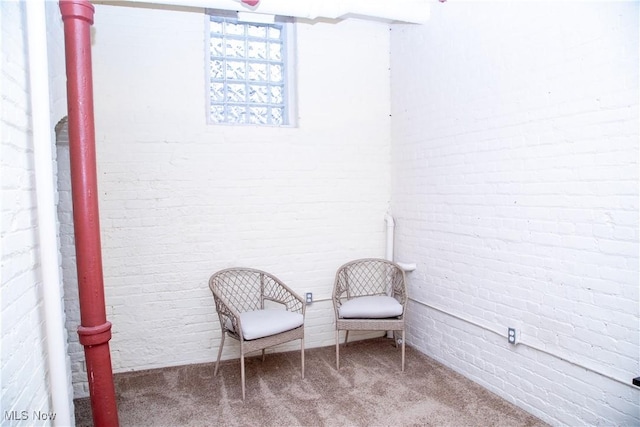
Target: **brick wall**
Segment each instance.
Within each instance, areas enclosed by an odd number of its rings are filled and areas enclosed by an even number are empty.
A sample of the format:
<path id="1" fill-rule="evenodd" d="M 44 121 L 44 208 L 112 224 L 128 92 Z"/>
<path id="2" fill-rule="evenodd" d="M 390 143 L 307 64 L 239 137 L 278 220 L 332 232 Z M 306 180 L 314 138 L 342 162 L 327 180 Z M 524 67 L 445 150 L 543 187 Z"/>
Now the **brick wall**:
<path id="1" fill-rule="evenodd" d="M 312 347 L 334 344 L 333 313 L 329 298 L 336 270 L 342 263 L 357 257 L 385 255 L 385 219 L 390 193 L 389 40 L 388 25 L 357 20 L 297 24 L 297 70 L 298 128 L 264 128 L 249 126 L 207 126 L 205 112 L 204 15 L 200 13 L 96 5 L 93 51 L 95 108 L 103 256 L 108 318 L 113 323 L 112 356 L 114 371 L 118 372 L 215 360 L 220 336 L 218 321 L 207 282 L 213 271 L 232 266 L 256 267 L 273 273 L 299 293 L 312 292 L 317 302 L 307 308 L 305 345 Z M 86 395 L 81 351 L 72 352 L 75 397 Z M 239 348 L 228 339 L 223 358 L 238 358 Z M 275 350 L 298 348 L 298 342 Z M 69 318 L 69 329 L 79 321 Z M 73 280 L 73 273 L 65 273 L 65 279 Z"/>
<path id="2" fill-rule="evenodd" d="M 80 323 L 80 313 L 74 237 L 70 168 L 68 123 L 66 118 L 56 127 L 57 179 L 58 198 L 57 211 L 59 224 L 62 278 L 64 286 L 64 301 L 66 320 L 66 327 L 68 338 L 68 348 L 71 364 L 73 391 L 72 395 L 76 397 L 84 397 L 89 396 L 89 392 L 84 352 L 84 347 L 80 344 L 77 330 Z"/>
<path id="3" fill-rule="evenodd" d="M 1 220 L 2 260 L 0 296 L 1 314 L 1 360 L 2 372 L 0 406 L 3 425 L 47 425 L 45 418 L 34 415 L 55 412 L 55 408 L 51 408 L 44 317 L 42 279 L 40 270 L 32 136 L 25 7 L 24 2 L 0 2 L 0 17 L 2 62 L 0 91 L 2 99 L 0 165 L 0 179 L 2 190 Z M 64 82 L 64 63 L 59 60 L 63 52 L 61 23 L 56 3 L 47 3 L 46 8 L 49 55 L 55 58 L 50 62 L 52 118 L 53 123 L 64 115 L 66 108 L 64 88 L 58 82 Z M 71 385 L 69 366 L 59 366 L 68 371 L 70 391 Z"/>
<path id="4" fill-rule="evenodd" d="M 629 384 L 639 374 L 638 195 L 638 3 L 490 3 L 448 2 L 434 4 L 432 20 L 425 26 L 393 25 L 391 33 L 392 161 L 392 213 L 397 217 L 397 258 L 419 266 L 410 276 L 409 344 L 554 425 L 636 425 L 640 423 L 640 392 Z M 517 327 L 520 345 L 507 344 L 507 327 Z"/>
<path id="5" fill-rule="evenodd" d="M 61 123 L 66 123 L 67 109 L 66 74 L 64 38 L 64 32 L 58 2 L 45 2 L 45 9 L 47 24 L 48 61 L 49 65 L 49 80 L 51 124 L 54 128 L 51 132 L 52 141 L 56 142 L 56 132 Z M 65 323 L 68 315 L 69 306 L 65 302 L 67 298 L 64 273 L 62 266 L 66 261 L 65 256 L 62 252 L 62 233 L 61 228 L 64 221 L 58 215 L 58 238 L 60 270 L 60 277 L 62 281 L 61 293 L 63 300 Z M 60 163 L 64 165 L 68 164 L 68 157 L 60 157 L 57 146 L 52 148 L 55 157 L 54 166 L 57 193 L 56 204 L 60 205 L 60 196 L 65 193 L 57 187 L 59 181 L 57 177 Z M 77 341 L 76 328 L 67 328 L 65 332 L 67 337 L 67 353 L 71 354 L 71 342 Z M 66 368 L 68 379 L 69 396 L 73 398 L 73 388 L 71 358 L 68 356 Z M 68 170 L 68 166 L 63 166 L 63 172 Z M 73 408 L 69 411 L 73 415 Z"/>

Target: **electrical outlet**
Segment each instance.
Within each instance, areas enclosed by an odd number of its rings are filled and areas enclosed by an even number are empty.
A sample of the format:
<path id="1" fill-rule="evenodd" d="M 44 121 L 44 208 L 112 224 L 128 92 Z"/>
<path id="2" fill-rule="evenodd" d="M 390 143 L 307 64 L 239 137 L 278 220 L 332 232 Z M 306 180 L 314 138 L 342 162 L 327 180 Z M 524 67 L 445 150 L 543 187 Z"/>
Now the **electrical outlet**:
<path id="1" fill-rule="evenodd" d="M 306 304 L 308 305 L 312 304 L 313 300 L 313 297 L 311 292 L 309 292 L 305 294 Z"/>
<path id="2" fill-rule="evenodd" d="M 508 342 L 511 344 L 516 344 L 516 329 L 514 328 L 508 328 Z"/>

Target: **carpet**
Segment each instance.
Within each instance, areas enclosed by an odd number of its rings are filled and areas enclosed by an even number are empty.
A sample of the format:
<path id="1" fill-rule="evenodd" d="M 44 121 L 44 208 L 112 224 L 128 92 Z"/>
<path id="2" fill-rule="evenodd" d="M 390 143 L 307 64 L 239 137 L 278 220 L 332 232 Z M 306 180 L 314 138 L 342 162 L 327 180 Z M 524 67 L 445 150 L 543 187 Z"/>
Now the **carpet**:
<path id="1" fill-rule="evenodd" d="M 309 349 L 305 352 L 306 369 L 304 380 L 300 376 L 300 351 L 268 354 L 263 362 L 259 354 L 245 359 L 246 377 L 246 401 L 242 401 L 239 359 L 222 362 L 217 376 L 213 377 L 214 363 L 192 365 L 116 374 L 115 381 L 120 426 L 424 426 L 546 426 L 542 421 L 417 351 L 407 346 L 405 372 L 400 371 L 400 352 L 387 337 L 351 342 L 345 347 L 341 346 L 341 366 L 339 372 L 335 368 L 335 346 Z M 92 426 L 89 398 L 75 400 L 77 426 Z"/>

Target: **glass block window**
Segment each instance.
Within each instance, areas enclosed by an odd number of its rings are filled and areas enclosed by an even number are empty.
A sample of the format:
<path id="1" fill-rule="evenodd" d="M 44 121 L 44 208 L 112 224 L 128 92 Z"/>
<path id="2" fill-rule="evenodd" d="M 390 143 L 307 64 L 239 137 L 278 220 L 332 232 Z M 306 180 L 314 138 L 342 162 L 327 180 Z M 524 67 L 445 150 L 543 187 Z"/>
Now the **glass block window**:
<path id="1" fill-rule="evenodd" d="M 210 15 L 208 24 L 209 38 L 209 95 L 209 123 L 264 125 L 289 125 L 289 112 L 287 70 L 287 46 L 286 41 L 287 23 L 277 23 L 269 24 L 240 22 L 234 17 Z"/>

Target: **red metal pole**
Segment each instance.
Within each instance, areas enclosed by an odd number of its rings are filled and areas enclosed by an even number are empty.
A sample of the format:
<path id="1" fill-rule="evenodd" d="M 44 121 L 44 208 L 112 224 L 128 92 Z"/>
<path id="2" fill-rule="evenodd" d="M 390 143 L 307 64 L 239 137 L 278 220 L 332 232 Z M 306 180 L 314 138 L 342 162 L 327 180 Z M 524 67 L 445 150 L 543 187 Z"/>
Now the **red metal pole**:
<path id="1" fill-rule="evenodd" d="M 106 320 L 99 219 L 95 144 L 90 27 L 93 23 L 94 8 L 88 0 L 61 0 L 59 4 L 64 24 L 65 50 L 67 79 L 68 115 L 73 211 L 81 322 L 78 331 L 80 342 L 84 347 L 94 426 L 119 426 L 109 346 L 111 335 L 111 323 Z"/>

